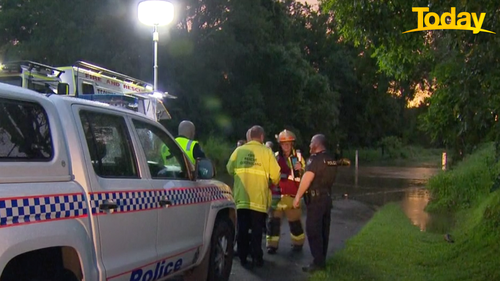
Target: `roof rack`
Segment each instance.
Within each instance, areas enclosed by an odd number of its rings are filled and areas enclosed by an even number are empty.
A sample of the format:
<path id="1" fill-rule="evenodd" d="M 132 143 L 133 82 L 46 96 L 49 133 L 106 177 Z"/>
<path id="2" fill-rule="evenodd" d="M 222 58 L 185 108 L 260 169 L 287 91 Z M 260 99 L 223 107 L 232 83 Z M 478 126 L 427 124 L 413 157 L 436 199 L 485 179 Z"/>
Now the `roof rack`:
<path id="1" fill-rule="evenodd" d="M 23 61 L 15 61 L 4 63 L 2 70 L 11 71 L 16 71 L 21 72 L 22 68 L 20 67 L 24 66 L 28 67 L 28 70 L 30 71 L 35 68 L 37 72 L 46 72 L 46 74 L 50 74 L 54 73 L 54 77 L 59 78 L 62 73 L 64 73 L 65 72 L 61 70 L 47 65 L 35 62 L 26 60 L 21 60 Z"/>
<path id="2" fill-rule="evenodd" d="M 125 81 L 131 82 L 135 84 L 139 85 L 143 87 L 149 86 L 153 86 L 151 84 L 141 80 L 131 77 L 127 75 L 116 72 L 87 62 L 82 61 L 78 61 L 72 66 L 79 68 L 88 69 L 101 74 L 115 78 Z"/>

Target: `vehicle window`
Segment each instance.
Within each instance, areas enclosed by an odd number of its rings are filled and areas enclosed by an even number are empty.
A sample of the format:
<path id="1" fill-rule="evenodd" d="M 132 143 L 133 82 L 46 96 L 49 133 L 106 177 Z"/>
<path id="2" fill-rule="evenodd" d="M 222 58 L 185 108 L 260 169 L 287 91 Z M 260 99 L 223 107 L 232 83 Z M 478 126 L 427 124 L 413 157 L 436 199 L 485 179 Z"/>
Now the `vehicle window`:
<path id="1" fill-rule="evenodd" d="M 148 165 L 152 178 L 189 179 L 189 176 L 185 160 L 182 152 L 173 139 L 171 138 L 159 128 L 149 124 L 135 120 L 134 125 L 138 134 L 143 149 L 147 159 Z"/>
<path id="2" fill-rule="evenodd" d="M 5 83 L 16 86 L 22 87 L 22 78 L 19 76 L 7 76 L 3 77 L 0 77 L 0 82 Z"/>
<path id="3" fill-rule="evenodd" d="M 102 177 L 129 177 L 138 178 L 138 173 L 136 160 L 129 133 L 127 129 L 125 121 L 123 117 L 95 112 L 85 111 L 81 111 L 80 116 L 93 166 L 96 174 Z"/>
<path id="4" fill-rule="evenodd" d="M 50 161 L 54 155 L 53 147 L 47 115 L 41 104 L 5 99 L 0 99 L 0 161 Z"/>
<path id="5" fill-rule="evenodd" d="M 29 79 L 28 82 L 28 89 L 33 90 L 39 93 L 46 94 L 55 94 L 55 93 L 51 87 L 51 84 L 57 83 L 58 82 L 53 82 L 49 83 L 48 81 L 38 80 L 39 81 L 34 81 L 31 79 Z"/>
<path id="6" fill-rule="evenodd" d="M 83 95 L 90 94 L 94 94 L 94 85 L 86 82 L 83 82 L 82 85 L 82 93 Z"/>

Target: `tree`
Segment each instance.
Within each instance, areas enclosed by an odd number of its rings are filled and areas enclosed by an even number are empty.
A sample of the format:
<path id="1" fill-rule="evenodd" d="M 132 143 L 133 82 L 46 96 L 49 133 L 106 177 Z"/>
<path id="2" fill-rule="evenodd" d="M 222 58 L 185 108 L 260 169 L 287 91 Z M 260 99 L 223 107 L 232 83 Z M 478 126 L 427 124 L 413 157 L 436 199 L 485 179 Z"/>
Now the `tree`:
<path id="1" fill-rule="evenodd" d="M 496 55 L 499 50 L 498 37 L 491 34 L 473 34 L 472 32 L 447 30 L 439 31 L 401 33 L 416 27 L 416 14 L 411 11 L 412 7 L 431 7 L 431 11 L 443 12 L 450 11 L 450 7 L 456 7 L 457 14 L 463 11 L 487 12 L 483 25 L 490 30 L 497 30 L 499 26 L 498 7 L 490 1 L 469 1 L 456 3 L 455 1 L 415 1 L 402 0 L 380 1 L 359 1 L 329 0 L 323 2 L 325 9 L 332 9 L 346 39 L 371 49 L 378 62 L 379 68 L 386 73 L 393 75 L 401 82 L 411 85 L 417 83 L 424 79 L 437 82 L 436 89 L 429 101 L 429 112 L 420 120 L 424 123 L 420 126 L 436 140 L 449 145 L 461 156 L 471 152 L 477 144 L 493 135 L 500 135 L 492 132 L 496 127 L 498 100 L 495 95 L 499 90 L 495 77 L 498 73 L 499 60 Z"/>

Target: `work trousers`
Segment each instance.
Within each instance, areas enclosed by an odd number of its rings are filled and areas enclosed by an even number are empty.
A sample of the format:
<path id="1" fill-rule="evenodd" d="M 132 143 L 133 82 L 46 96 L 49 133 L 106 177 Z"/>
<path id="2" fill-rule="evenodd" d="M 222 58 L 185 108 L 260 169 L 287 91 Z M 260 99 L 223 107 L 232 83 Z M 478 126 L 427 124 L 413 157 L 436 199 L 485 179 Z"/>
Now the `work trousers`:
<path id="1" fill-rule="evenodd" d="M 294 198 L 290 196 L 283 196 L 277 204 L 273 204 L 270 211 L 267 226 L 266 244 L 267 248 L 274 248 L 278 250 L 281 230 L 281 220 L 285 214 L 289 224 L 292 245 L 297 246 L 301 246 L 304 244 L 305 236 L 301 220 L 302 212 L 300 208 L 293 208 L 293 202 Z"/>
<path id="2" fill-rule="evenodd" d="M 248 209 L 237 209 L 238 233 L 237 239 L 238 247 L 238 254 L 240 261 L 245 262 L 250 254 L 254 262 L 263 259 L 262 241 L 263 229 L 263 225 L 265 222 L 266 217 L 266 213 L 256 211 Z M 249 235 L 249 230 L 252 232 Z"/>
<path id="3" fill-rule="evenodd" d="M 330 196 L 323 195 L 315 197 L 312 197 L 310 202 L 307 205 L 306 231 L 311 252 L 313 259 L 313 263 L 318 266 L 325 266 L 329 240 L 330 226 L 332 202 Z"/>

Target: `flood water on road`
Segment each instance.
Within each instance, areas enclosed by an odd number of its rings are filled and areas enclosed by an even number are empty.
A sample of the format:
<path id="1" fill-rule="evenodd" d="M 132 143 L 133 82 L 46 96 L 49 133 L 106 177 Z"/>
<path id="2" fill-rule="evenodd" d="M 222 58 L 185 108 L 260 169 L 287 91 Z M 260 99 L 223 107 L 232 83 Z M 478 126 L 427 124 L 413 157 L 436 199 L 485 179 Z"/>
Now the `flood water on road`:
<path id="1" fill-rule="evenodd" d="M 425 185 L 429 178 L 439 172 L 440 168 L 426 167 L 405 167 L 383 166 L 361 166 L 357 169 L 353 166 L 339 167 L 337 174 L 337 179 L 332 191 L 334 198 L 338 199 L 343 198 L 347 200 L 352 199 L 365 203 L 376 208 L 384 205 L 390 202 L 400 202 L 402 209 L 410 219 L 414 225 L 418 226 L 422 231 L 445 231 L 449 226 L 450 220 L 448 216 L 435 214 L 431 215 L 424 211 L 430 197 Z"/>

